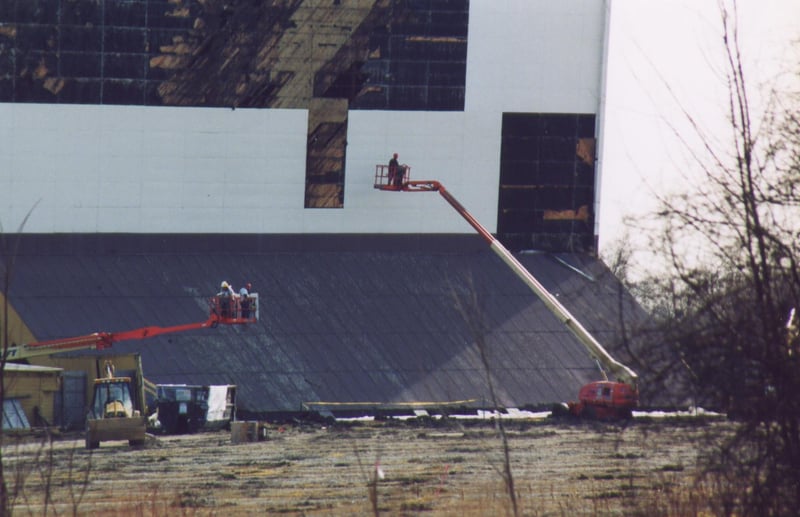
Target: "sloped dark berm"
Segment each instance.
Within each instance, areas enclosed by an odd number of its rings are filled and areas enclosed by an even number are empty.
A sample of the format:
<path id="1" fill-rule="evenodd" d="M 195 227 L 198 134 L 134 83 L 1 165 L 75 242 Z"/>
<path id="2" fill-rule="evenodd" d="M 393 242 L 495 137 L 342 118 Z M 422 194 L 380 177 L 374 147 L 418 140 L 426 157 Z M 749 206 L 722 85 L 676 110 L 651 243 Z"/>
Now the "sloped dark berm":
<path id="1" fill-rule="evenodd" d="M 260 296 L 260 321 L 254 325 L 198 330 L 113 345 L 113 353 L 140 352 L 146 378 L 156 383 L 236 384 L 240 411 L 252 417 L 299 412 L 342 412 L 451 407 L 493 407 L 486 376 L 490 374 L 499 404 L 508 407 L 545 407 L 555 402 L 573 400 L 582 384 L 602 377 L 582 345 L 477 236 L 343 235 L 26 235 L 5 235 L 6 244 L 19 241 L 10 293 L 11 304 L 38 340 L 128 330 L 150 325 L 169 326 L 206 319 L 208 299 L 225 279 L 237 289 L 247 281 Z M 598 259 L 574 254 L 524 253 L 517 257 L 620 361 L 638 369 L 629 351 L 644 350 L 646 346 L 629 340 L 646 320 L 645 314 Z M 485 347 L 486 365 L 481 357 L 480 347 Z"/>

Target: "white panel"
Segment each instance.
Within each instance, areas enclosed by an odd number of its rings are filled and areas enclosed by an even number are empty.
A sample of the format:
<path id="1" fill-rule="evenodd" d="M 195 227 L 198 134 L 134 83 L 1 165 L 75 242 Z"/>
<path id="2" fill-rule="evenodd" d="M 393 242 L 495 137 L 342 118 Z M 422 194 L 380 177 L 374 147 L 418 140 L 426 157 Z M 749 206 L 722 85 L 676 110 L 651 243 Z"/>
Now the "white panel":
<path id="1" fill-rule="evenodd" d="M 178 231 L 174 225 L 174 221 L 177 219 L 176 214 L 178 209 L 169 207 L 143 207 L 139 217 L 139 223 L 143 226 L 154 228 L 162 228 L 159 231 L 166 233 L 174 233 Z"/>
<path id="2" fill-rule="evenodd" d="M 261 224 L 261 231 L 265 233 L 300 233 L 304 230 L 302 217 L 299 216 L 303 213 L 295 209 L 291 209 L 276 207 L 272 207 L 262 211 Z"/>
<path id="3" fill-rule="evenodd" d="M 265 185 L 257 185 L 250 183 L 239 182 L 235 179 L 231 179 L 225 186 L 225 195 L 227 207 L 250 211 L 257 210 L 268 204 L 266 193 L 267 189 Z"/>
<path id="4" fill-rule="evenodd" d="M 571 112 L 596 113 L 599 101 L 604 25 L 606 2 L 598 0 L 572 0 L 568 2 L 554 2 L 550 0 L 497 0 L 490 2 L 470 2 L 470 19 L 468 49 L 466 103 L 466 111 L 481 110 L 535 112 Z"/>
<path id="5" fill-rule="evenodd" d="M 74 228 L 89 228 L 92 230 L 81 230 L 94 232 L 98 231 L 97 228 L 98 208 L 95 206 L 73 206 L 66 210 L 61 210 L 56 207 L 58 215 L 53 221 L 49 231 L 60 233 L 66 233 L 75 231 Z"/>
<path id="6" fill-rule="evenodd" d="M 167 155 L 145 154 L 141 157 L 138 175 L 139 179 L 145 182 L 158 182 L 167 180 L 178 181 L 185 181 L 184 172 L 186 170 L 186 161 L 184 155 Z"/>
<path id="7" fill-rule="evenodd" d="M 313 233 L 317 232 L 326 233 L 341 233 L 346 231 L 342 223 L 343 215 L 343 211 L 336 209 L 311 209 L 304 210 L 302 214 L 303 224 L 302 228 L 304 233 Z"/>
<path id="8" fill-rule="evenodd" d="M 118 208 L 122 209 L 139 208 L 141 204 L 141 192 L 139 183 L 130 181 L 115 181 L 101 183 L 100 195 L 98 202 L 98 206 L 109 213 L 114 213 L 114 210 Z M 130 220 L 125 222 L 130 225 Z"/>
<path id="9" fill-rule="evenodd" d="M 267 210 L 271 208 L 278 208 L 282 212 L 292 208 L 299 212 L 294 216 L 298 217 L 304 205 L 304 183 L 269 183 L 266 187 L 263 201 L 259 207 L 263 210 Z"/>
<path id="10" fill-rule="evenodd" d="M 143 155 L 149 159 L 161 159 L 174 156 L 182 156 L 184 147 L 184 135 L 169 131 L 154 128 L 152 131 L 145 131 L 142 138 Z"/>
<path id="11" fill-rule="evenodd" d="M 224 207 L 224 191 L 222 183 L 204 182 L 190 182 L 188 181 L 183 183 L 178 204 L 180 208 L 199 208 L 206 207 L 210 209 L 220 209 Z"/>
<path id="12" fill-rule="evenodd" d="M 143 213 L 147 211 L 162 208 L 173 208 L 178 206 L 180 198 L 181 188 L 181 183 L 176 181 L 149 181 L 142 184 L 141 195 L 141 206 Z"/>
<path id="13" fill-rule="evenodd" d="M 95 232 L 106 233 L 116 232 L 129 233 L 137 232 L 140 225 L 141 215 L 139 207 L 107 207 L 99 209 L 96 229 Z M 154 228 L 152 231 L 159 232 L 160 228 Z"/>

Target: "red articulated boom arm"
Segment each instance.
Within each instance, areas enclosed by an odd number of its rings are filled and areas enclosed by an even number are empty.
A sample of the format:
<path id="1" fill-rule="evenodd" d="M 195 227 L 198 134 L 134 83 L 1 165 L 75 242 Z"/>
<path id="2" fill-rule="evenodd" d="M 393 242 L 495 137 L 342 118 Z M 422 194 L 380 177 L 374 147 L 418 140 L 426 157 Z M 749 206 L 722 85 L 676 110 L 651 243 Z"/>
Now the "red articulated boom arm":
<path id="1" fill-rule="evenodd" d="M 258 296 L 255 292 L 248 296 L 249 303 L 247 309 L 243 309 L 239 297 L 227 299 L 227 304 L 224 298 L 216 295 L 210 299 L 210 310 L 208 318 L 204 321 L 166 327 L 150 326 L 119 332 L 98 332 L 81 336 L 43 341 L 19 345 L 13 344 L 8 347 L 6 354 L 6 361 L 18 361 L 37 356 L 49 355 L 61 352 L 79 350 L 104 350 L 112 347 L 113 343 L 132 340 L 141 340 L 167 334 L 206 328 L 215 328 L 220 324 L 231 325 L 253 323 L 258 320 Z"/>
<path id="2" fill-rule="evenodd" d="M 437 181 L 429 180 L 410 180 L 410 167 L 406 167 L 406 174 L 401 184 L 389 184 L 383 180 L 387 177 L 384 165 L 377 165 L 374 188 L 389 191 L 416 192 L 437 192 L 481 235 L 491 248 L 544 303 L 548 308 L 581 342 L 594 357 L 619 380 L 636 388 L 638 376 L 635 372 L 612 357 L 605 349 L 543 285 L 484 227 Z"/>

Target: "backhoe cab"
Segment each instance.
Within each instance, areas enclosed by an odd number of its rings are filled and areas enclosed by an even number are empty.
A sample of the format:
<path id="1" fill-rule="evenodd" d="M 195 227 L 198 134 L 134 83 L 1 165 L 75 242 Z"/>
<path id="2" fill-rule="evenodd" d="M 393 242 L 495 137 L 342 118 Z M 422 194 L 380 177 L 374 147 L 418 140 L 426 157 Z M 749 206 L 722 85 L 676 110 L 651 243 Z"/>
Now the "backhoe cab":
<path id="1" fill-rule="evenodd" d="M 104 366 L 105 376 L 95 379 L 92 405 L 87 416 L 85 443 L 87 449 L 95 449 L 99 447 L 101 441 L 114 440 L 127 440 L 131 446 L 139 446 L 144 445 L 146 432 L 146 420 L 143 409 L 143 397 L 135 395 L 136 391 L 132 391 L 131 387 L 134 383 L 131 377 L 116 377 L 113 363 L 106 361 Z"/>

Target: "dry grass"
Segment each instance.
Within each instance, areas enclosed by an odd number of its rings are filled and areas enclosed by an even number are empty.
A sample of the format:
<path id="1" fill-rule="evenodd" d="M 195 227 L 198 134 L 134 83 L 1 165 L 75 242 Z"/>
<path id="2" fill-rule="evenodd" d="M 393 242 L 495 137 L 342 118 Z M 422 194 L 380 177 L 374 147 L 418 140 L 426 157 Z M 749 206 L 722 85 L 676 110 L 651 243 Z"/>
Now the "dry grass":
<path id="1" fill-rule="evenodd" d="M 56 440 L 48 457 L 53 467 L 44 468 L 42 446 L 36 443 L 11 443 L 2 451 L 8 472 L 21 472 L 13 513 L 42 515 L 49 490 L 48 509 L 61 514 L 71 514 L 74 507 L 79 515 L 248 515 L 253 514 L 308 515 L 513 515 L 513 510 L 502 476 L 504 460 L 502 446 L 491 423 L 429 427 L 397 423 L 272 428 L 268 441 L 232 446 L 228 433 L 219 433 L 156 438 L 143 450 L 131 450 L 123 442 L 106 444 L 93 453 L 83 450 L 79 437 Z M 708 484 L 696 483 L 696 458 L 709 433 L 723 435 L 732 424 L 712 421 L 674 422 L 638 422 L 626 427 L 529 422 L 508 424 L 507 434 L 520 516 L 615 515 L 697 515 L 709 512 L 714 495 Z M 86 491 L 75 505 L 74 500 L 83 487 Z M 47 484 L 41 472 L 52 472 Z M 88 484 L 81 482 L 88 471 Z M 370 500 L 370 485 L 375 499 Z"/>

